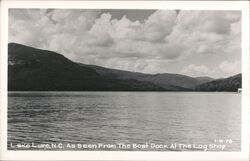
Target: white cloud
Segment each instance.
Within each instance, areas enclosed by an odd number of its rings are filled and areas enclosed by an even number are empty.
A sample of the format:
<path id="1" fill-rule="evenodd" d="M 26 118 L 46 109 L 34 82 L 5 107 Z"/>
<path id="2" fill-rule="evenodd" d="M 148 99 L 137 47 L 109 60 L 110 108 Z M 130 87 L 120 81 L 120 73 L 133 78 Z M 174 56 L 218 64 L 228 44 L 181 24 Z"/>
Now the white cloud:
<path id="1" fill-rule="evenodd" d="M 227 77 L 241 73 L 241 61 L 235 60 L 237 61 L 224 61 L 219 64 L 219 66 L 213 66 L 209 67 L 205 65 L 201 65 L 191 64 L 187 66 L 182 68 L 181 73 L 184 74 L 192 76 L 211 76 L 213 75 L 217 77 L 220 76 Z"/>
<path id="2" fill-rule="evenodd" d="M 174 10 L 172 11 L 170 11 L 158 10 L 150 16 L 142 27 L 142 33 L 140 34 L 143 34 L 146 40 L 154 42 L 161 41 L 168 35 L 172 32 L 174 26 L 175 26 L 177 14 Z"/>
<path id="3" fill-rule="evenodd" d="M 181 72 L 184 74 L 188 75 L 197 76 L 205 76 L 210 74 L 214 72 L 214 70 L 210 69 L 206 66 L 204 65 L 199 65 L 191 64 L 188 66 L 183 68 Z"/>
<path id="4" fill-rule="evenodd" d="M 124 15 L 121 19 L 112 19 L 112 15 L 107 11 L 105 14 L 98 10 L 76 10 L 58 9 L 54 10 L 22 9 L 11 9 L 9 19 L 9 41 L 20 43 L 40 48 L 56 51 L 75 61 L 80 61 L 83 63 L 89 63 L 127 70 L 149 72 L 185 72 L 191 75 L 201 73 L 215 75 L 207 69 L 216 66 L 219 70 L 221 67 L 221 74 L 226 73 L 225 69 L 226 63 L 222 63 L 225 59 L 225 55 L 228 55 L 229 62 L 238 61 L 231 58 L 241 59 L 231 55 L 241 54 L 241 14 L 237 11 L 180 11 L 178 15 L 175 10 L 159 10 L 150 15 L 144 22 L 136 21 L 132 21 Z M 162 66 L 169 62 L 182 62 L 186 64 L 185 61 L 199 57 L 200 63 L 210 61 L 206 55 L 216 56 L 220 61 L 216 64 L 211 62 L 211 66 L 197 65 L 191 61 L 188 67 L 181 71 L 179 67 L 172 65 L 172 69 L 163 69 Z M 230 64 L 236 68 L 241 64 Z"/>
<path id="5" fill-rule="evenodd" d="M 223 72 L 227 74 L 232 75 L 240 73 L 241 69 L 241 62 L 239 61 L 232 61 L 234 62 L 228 61 L 224 61 L 219 65 L 219 69 Z"/>

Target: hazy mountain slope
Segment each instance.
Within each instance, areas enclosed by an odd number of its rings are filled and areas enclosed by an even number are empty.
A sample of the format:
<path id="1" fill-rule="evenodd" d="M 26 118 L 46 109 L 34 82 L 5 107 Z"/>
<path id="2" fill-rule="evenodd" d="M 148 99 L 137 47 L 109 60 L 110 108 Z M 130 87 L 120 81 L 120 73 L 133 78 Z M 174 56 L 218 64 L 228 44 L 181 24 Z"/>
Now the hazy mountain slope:
<path id="1" fill-rule="evenodd" d="M 140 81 L 150 82 L 160 86 L 167 89 L 173 88 L 180 89 L 190 90 L 195 88 L 195 86 L 200 84 L 204 82 L 203 81 L 195 80 L 197 79 L 188 76 L 177 74 L 167 74 L 169 73 L 161 74 L 147 74 L 135 72 L 123 71 L 124 70 L 111 69 L 93 65 L 80 64 L 85 67 L 89 67 L 92 69 L 94 69 L 97 73 L 106 77 L 122 79 L 132 79 Z"/>
<path id="2" fill-rule="evenodd" d="M 136 72 L 124 71 L 125 70 L 112 69 L 99 66 L 93 65 L 84 64 L 78 63 L 80 65 L 84 67 L 86 67 L 90 68 L 94 70 L 99 74 L 108 78 L 126 79 L 133 79 L 131 78 L 137 79 L 141 79 L 139 78 L 144 77 L 150 74 L 145 74 Z"/>
<path id="3" fill-rule="evenodd" d="M 11 90 L 21 90 L 19 91 L 28 90 L 32 91 L 36 90 L 40 91 L 41 90 L 48 91 L 46 90 L 56 91 L 54 90 L 63 91 L 82 91 L 87 90 L 91 91 L 96 90 L 111 90 L 109 91 L 118 90 L 137 90 L 141 91 L 148 90 L 164 90 L 164 89 L 154 84 L 145 82 L 141 82 L 136 80 L 125 80 L 109 79 L 99 75 L 96 71 L 90 68 L 83 67 L 73 62 L 61 55 L 50 51 L 37 49 L 22 45 L 14 43 L 10 43 L 8 46 L 8 89 Z"/>
<path id="4" fill-rule="evenodd" d="M 201 84 L 213 81 L 214 79 L 215 78 L 207 77 L 195 77 L 195 79 L 199 81 L 200 85 Z"/>
<path id="5" fill-rule="evenodd" d="M 237 91 L 239 87 L 240 89 L 242 86 L 242 76 L 241 74 L 237 74 L 237 75 L 227 78 L 223 79 L 219 79 L 209 82 L 199 85 L 196 88 L 197 91 Z"/>
<path id="6" fill-rule="evenodd" d="M 191 77 L 183 75 L 177 74 L 170 74 L 166 73 L 164 74 L 158 74 L 152 75 L 148 77 L 146 77 L 142 80 L 153 82 L 163 87 L 174 86 L 178 86 L 183 88 L 194 89 L 196 85 L 201 84 L 197 80 Z"/>

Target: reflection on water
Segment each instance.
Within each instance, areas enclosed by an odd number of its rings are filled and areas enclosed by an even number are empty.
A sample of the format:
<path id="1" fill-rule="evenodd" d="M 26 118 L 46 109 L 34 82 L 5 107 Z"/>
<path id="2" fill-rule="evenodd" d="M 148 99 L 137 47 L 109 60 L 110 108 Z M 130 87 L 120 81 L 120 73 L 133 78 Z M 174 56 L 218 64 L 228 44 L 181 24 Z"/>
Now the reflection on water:
<path id="1" fill-rule="evenodd" d="M 200 92 L 8 92 L 8 143 L 62 143 L 85 143 L 89 144 L 102 143 L 155 143 L 168 144 L 172 143 L 197 144 L 207 144 L 214 143 L 214 139 L 232 139 L 233 143 L 227 146 L 226 151 L 236 151 L 240 150 L 241 126 L 240 122 L 241 116 L 241 94 L 229 93 L 218 93 L 214 92 L 210 93 Z M 190 151 L 195 149 L 186 149 Z"/>

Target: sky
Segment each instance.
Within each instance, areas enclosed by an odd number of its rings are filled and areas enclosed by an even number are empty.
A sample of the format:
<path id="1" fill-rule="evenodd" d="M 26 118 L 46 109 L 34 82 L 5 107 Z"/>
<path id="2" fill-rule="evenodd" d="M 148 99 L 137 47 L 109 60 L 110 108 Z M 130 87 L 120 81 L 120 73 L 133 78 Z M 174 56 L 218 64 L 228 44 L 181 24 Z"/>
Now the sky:
<path id="1" fill-rule="evenodd" d="M 182 74 L 194 77 L 203 76 L 207 76 L 215 78 L 219 78 L 231 76 L 241 72 L 241 11 L 216 11 L 182 10 L 98 10 L 72 9 L 9 9 L 9 42 L 13 42 L 22 44 L 41 49 L 51 50 L 62 54 L 73 61 L 88 64 L 92 64 L 110 68 L 147 73 L 175 73 Z"/>

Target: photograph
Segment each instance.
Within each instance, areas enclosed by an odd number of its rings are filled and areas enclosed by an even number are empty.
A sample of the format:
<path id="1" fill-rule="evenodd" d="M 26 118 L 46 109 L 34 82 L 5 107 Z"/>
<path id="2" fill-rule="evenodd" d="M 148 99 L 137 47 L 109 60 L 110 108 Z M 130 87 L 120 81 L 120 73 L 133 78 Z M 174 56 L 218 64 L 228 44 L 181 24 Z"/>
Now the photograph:
<path id="1" fill-rule="evenodd" d="M 179 159 L 193 161 L 209 160 L 224 161 L 247 161 L 249 153 L 249 47 L 249 8 L 242 7 L 249 2 L 204 2 L 200 3 L 186 2 L 124 2 L 81 2 L 73 3 L 66 1 L 60 4 L 56 1 L 36 2 L 27 2 L 8 1 L 3 4 L 1 14 L 1 34 L 1 79 L 0 88 L 1 115 L 0 160 L 111 160 L 115 161 L 150 160 L 181 161 Z"/>
<path id="2" fill-rule="evenodd" d="M 241 141 L 241 41 L 241 11 L 205 11 L 169 10 L 126 10 L 118 9 L 114 10 L 102 9 L 98 10 L 74 9 L 9 9 L 8 78 L 8 150 L 95 150 L 170 151 L 240 151 Z"/>

